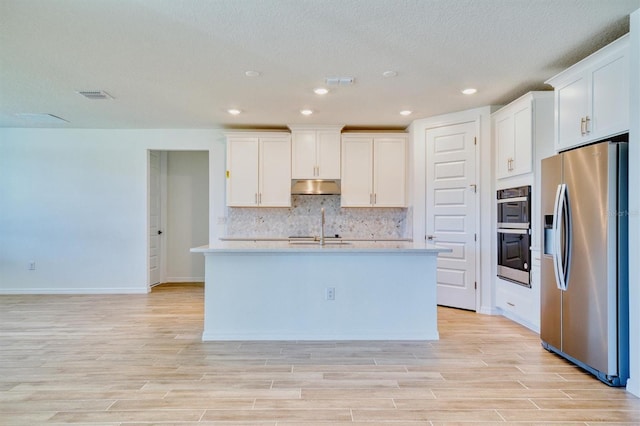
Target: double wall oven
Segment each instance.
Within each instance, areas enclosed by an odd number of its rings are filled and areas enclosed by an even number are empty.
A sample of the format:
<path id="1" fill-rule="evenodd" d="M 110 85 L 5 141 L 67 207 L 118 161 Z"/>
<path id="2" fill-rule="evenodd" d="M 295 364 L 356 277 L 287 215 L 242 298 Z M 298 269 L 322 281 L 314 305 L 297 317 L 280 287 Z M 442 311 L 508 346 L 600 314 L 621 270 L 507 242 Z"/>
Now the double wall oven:
<path id="1" fill-rule="evenodd" d="M 497 190 L 497 246 L 498 256 L 497 275 L 501 278 L 524 286 L 531 287 L 530 280 L 530 271 L 531 207 L 531 186 L 526 186 Z"/>

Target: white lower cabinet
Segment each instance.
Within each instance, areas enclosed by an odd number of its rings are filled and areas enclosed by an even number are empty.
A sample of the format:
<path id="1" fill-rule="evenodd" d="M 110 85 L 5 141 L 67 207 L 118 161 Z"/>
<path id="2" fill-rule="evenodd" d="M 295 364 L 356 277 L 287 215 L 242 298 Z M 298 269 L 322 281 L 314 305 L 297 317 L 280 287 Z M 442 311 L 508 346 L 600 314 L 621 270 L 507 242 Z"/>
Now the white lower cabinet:
<path id="1" fill-rule="evenodd" d="M 342 141 L 342 160 L 341 207 L 406 207 L 406 176 L 407 136 L 397 134 L 359 134 L 347 135 L 343 134 Z"/>
<path id="2" fill-rule="evenodd" d="M 539 333 L 540 329 L 540 251 L 532 251 L 532 265 L 530 270 L 531 276 L 531 288 L 503 280 L 497 278 L 496 287 L 496 305 L 501 311 L 504 316 L 519 323 L 535 332 Z"/>
<path id="3" fill-rule="evenodd" d="M 227 206 L 234 207 L 291 207 L 291 141 L 289 133 L 263 133 L 240 132 L 227 134 Z"/>

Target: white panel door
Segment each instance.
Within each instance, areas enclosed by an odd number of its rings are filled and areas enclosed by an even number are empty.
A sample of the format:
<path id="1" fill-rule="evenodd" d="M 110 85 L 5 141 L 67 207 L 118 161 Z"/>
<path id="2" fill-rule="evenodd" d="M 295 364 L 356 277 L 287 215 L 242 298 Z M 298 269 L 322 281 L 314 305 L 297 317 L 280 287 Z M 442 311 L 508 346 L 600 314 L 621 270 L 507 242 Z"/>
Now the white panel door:
<path id="1" fill-rule="evenodd" d="M 406 191 L 405 187 L 406 177 L 405 173 L 406 155 L 406 139 L 402 138 L 376 138 L 374 141 L 374 192 L 374 204 L 378 207 L 405 207 L 405 197 Z"/>
<path id="2" fill-rule="evenodd" d="M 513 116 L 514 124 L 514 160 L 511 172 L 512 176 L 531 172 L 532 168 L 532 111 L 531 102 L 527 101 L 519 110 L 515 112 Z"/>
<path id="3" fill-rule="evenodd" d="M 160 153 L 157 151 L 150 151 L 149 155 L 149 242 L 148 253 L 149 257 L 148 262 L 149 267 L 148 276 L 148 284 L 151 286 L 160 283 L 161 277 L 161 232 L 160 228 L 161 220 L 161 186 Z"/>
<path id="4" fill-rule="evenodd" d="M 227 148 L 227 206 L 241 207 L 258 206 L 258 163 L 259 159 L 258 152 L 259 141 L 258 137 L 237 137 L 228 139 Z"/>
<path id="5" fill-rule="evenodd" d="M 494 139 L 497 152 L 496 161 L 496 177 L 499 179 L 509 177 L 512 162 L 514 157 L 514 119 L 513 115 L 509 113 L 505 113 L 505 114 L 495 118 L 493 125 L 494 125 Z"/>
<path id="6" fill-rule="evenodd" d="M 350 137 L 342 139 L 342 172 L 341 207 L 371 207 L 373 202 L 373 187 L 372 177 L 373 171 L 373 138 L 365 137 Z"/>
<path id="7" fill-rule="evenodd" d="M 296 130 L 292 135 L 292 178 L 297 179 L 310 179 L 317 178 L 316 145 L 316 130 Z"/>
<path id="8" fill-rule="evenodd" d="M 592 116 L 589 130 L 592 134 L 588 137 L 595 139 L 603 138 L 620 132 L 629 129 L 629 58 L 623 50 L 614 60 L 609 59 L 606 64 L 598 68 L 592 72 L 591 93 Z"/>
<path id="9" fill-rule="evenodd" d="M 318 177 L 324 179 L 340 179 L 341 173 L 341 134 L 339 131 L 327 130 L 328 131 L 319 130 L 317 133 L 317 155 Z"/>
<path id="10" fill-rule="evenodd" d="M 437 278 L 438 284 L 438 304 L 453 307 L 472 310 L 476 310 L 476 236 L 476 158 L 474 141 L 476 134 L 476 122 L 471 122 L 433 129 L 427 129 L 426 134 L 427 159 L 426 164 L 426 228 L 428 239 L 432 239 L 434 243 L 452 249 L 452 253 L 443 253 L 438 256 Z"/>
<path id="11" fill-rule="evenodd" d="M 556 120 L 555 127 L 557 132 L 555 142 L 556 151 L 564 150 L 570 147 L 580 144 L 584 137 L 581 132 L 581 120 L 588 115 L 587 112 L 588 101 L 587 96 L 588 83 L 585 74 L 580 74 L 574 79 L 562 86 L 556 88 L 555 92 L 556 102 Z"/>
<path id="12" fill-rule="evenodd" d="M 291 146 L 290 139 L 286 137 L 262 137 L 260 140 L 259 184 L 260 188 L 258 198 L 260 206 L 269 207 L 287 207 L 291 206 Z"/>

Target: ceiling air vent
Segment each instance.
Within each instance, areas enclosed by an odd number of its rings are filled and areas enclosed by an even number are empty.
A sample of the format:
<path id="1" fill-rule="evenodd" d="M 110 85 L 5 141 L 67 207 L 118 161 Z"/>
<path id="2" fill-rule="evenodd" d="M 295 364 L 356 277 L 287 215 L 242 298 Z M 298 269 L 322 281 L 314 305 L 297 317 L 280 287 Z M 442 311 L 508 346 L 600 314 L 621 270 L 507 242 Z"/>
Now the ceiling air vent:
<path id="1" fill-rule="evenodd" d="M 342 86 L 346 86 L 353 85 L 355 79 L 352 77 L 329 77 L 325 79 L 326 84 L 331 86 L 335 86 L 337 85 Z"/>
<path id="2" fill-rule="evenodd" d="M 104 99 L 115 99 L 111 95 L 104 91 L 77 91 L 77 93 L 89 99 L 95 100 Z"/>

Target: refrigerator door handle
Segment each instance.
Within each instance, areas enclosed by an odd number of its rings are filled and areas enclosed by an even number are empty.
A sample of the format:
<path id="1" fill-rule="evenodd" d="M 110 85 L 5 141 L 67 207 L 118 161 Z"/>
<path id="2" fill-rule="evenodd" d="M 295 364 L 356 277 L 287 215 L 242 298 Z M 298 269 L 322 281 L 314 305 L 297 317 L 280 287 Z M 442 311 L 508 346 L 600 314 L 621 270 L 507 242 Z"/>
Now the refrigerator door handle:
<path id="1" fill-rule="evenodd" d="M 556 198 L 553 204 L 553 222 L 551 226 L 553 237 L 553 252 L 550 254 L 553 261 L 553 272 L 556 278 L 556 286 L 559 290 L 563 290 L 562 285 L 562 280 L 560 277 L 559 253 L 560 255 L 560 231 L 559 233 L 560 225 L 560 206 L 562 191 L 562 185 L 558 185 L 556 192 Z"/>
<path id="2" fill-rule="evenodd" d="M 570 195 L 566 184 L 564 184 L 565 189 L 562 199 L 563 207 L 562 211 L 563 215 L 564 232 L 564 236 L 563 240 L 564 244 L 562 268 L 563 281 L 564 291 L 568 290 L 570 270 L 570 266 L 572 241 L 572 231 L 571 210 Z"/>
<path id="3" fill-rule="evenodd" d="M 568 281 L 569 273 L 568 266 L 570 263 L 571 233 L 570 210 L 567 187 L 565 183 L 558 186 L 556 197 L 556 201 L 553 224 L 554 230 L 554 243 L 555 247 L 553 256 L 557 287 L 565 292 L 568 288 Z"/>

